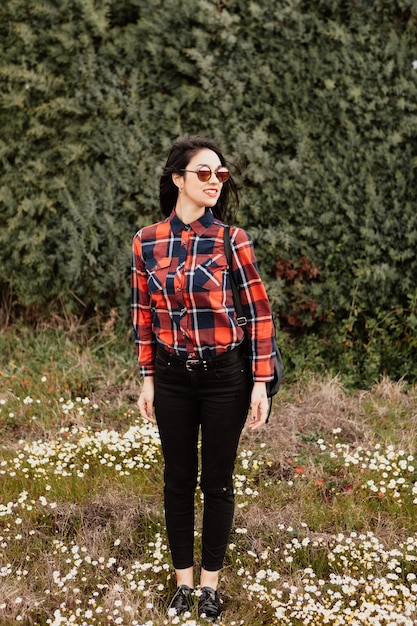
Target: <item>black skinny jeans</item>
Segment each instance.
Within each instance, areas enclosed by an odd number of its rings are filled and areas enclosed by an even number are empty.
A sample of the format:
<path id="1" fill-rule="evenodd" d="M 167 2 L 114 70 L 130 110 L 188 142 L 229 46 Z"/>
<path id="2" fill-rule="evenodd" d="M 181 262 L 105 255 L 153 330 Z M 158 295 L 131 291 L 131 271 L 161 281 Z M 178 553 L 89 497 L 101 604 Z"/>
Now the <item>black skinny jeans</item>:
<path id="1" fill-rule="evenodd" d="M 201 488 L 204 495 L 204 507 L 202 537 L 202 567 L 209 571 L 218 571 L 222 566 L 232 525 L 234 510 L 233 472 L 239 440 L 248 412 L 252 386 L 241 351 L 237 349 L 227 354 L 227 364 L 222 364 L 221 356 L 216 360 L 216 364 L 207 371 L 187 371 L 183 364 L 158 350 L 155 377 L 155 412 L 161 440 L 165 464 L 164 479 L 164 496 L 166 527 L 174 568 L 180 570 L 194 565 L 194 503 L 198 472 L 198 448 L 199 432 L 201 427 Z"/>

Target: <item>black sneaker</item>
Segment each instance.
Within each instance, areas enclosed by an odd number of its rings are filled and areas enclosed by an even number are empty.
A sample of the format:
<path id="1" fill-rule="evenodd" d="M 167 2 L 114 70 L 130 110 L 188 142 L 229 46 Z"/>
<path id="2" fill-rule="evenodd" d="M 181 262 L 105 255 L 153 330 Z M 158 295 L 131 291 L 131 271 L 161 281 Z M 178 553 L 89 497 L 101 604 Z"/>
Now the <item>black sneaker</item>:
<path id="1" fill-rule="evenodd" d="M 221 606 L 222 602 L 219 597 L 216 590 L 215 590 L 210 587 L 201 587 L 201 593 L 198 604 L 198 613 L 201 618 L 208 622 L 213 623 L 220 616 L 221 612 Z"/>
<path id="2" fill-rule="evenodd" d="M 192 605 L 192 597 L 193 589 L 186 585 L 180 585 L 177 590 L 170 604 L 169 609 L 175 609 L 176 612 L 175 615 L 179 615 L 183 614 L 188 611 L 191 611 Z"/>

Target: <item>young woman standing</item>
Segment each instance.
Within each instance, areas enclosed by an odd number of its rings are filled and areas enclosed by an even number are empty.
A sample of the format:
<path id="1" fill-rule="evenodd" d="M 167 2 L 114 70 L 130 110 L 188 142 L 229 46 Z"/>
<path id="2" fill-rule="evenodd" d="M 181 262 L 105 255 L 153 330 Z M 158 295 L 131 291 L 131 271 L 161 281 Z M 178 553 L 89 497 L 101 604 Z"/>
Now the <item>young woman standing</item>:
<path id="1" fill-rule="evenodd" d="M 165 466 L 164 479 L 164 502 L 167 533 L 177 581 L 177 590 L 170 604 L 171 613 L 180 614 L 192 609 L 194 585 L 194 503 L 198 471 L 198 442 L 201 435 L 201 487 L 204 498 L 198 614 L 208 621 L 213 621 L 221 614 L 221 601 L 217 592 L 218 581 L 228 542 L 234 514 L 233 470 L 240 436 L 250 410 L 248 429 L 255 430 L 265 422 L 268 410 L 265 384 L 273 375 L 273 325 L 270 305 L 258 271 L 251 238 L 244 230 L 233 226 L 230 231 L 233 254 L 232 268 L 227 266 L 223 240 L 226 212 L 231 200 L 238 202 L 237 189 L 219 147 L 210 139 L 197 136 L 181 139 L 172 146 L 160 182 L 160 206 L 166 219 L 138 231 L 133 240 L 132 288 L 132 315 L 140 372 L 144 380 L 138 404 L 143 417 L 158 424 Z M 237 324 L 229 275 L 230 270 L 234 274 L 247 322 L 245 331 Z M 243 345 L 245 332 L 250 350 L 249 360 L 244 356 Z"/>

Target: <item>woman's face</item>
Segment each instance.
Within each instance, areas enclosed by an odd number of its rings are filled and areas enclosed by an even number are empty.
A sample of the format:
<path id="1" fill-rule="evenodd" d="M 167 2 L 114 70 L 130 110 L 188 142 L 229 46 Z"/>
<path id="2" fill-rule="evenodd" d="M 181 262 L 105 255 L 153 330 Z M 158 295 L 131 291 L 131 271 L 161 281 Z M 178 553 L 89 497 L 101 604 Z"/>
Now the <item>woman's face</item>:
<path id="1" fill-rule="evenodd" d="M 217 154 L 209 149 L 202 149 L 191 158 L 182 176 L 177 174 L 173 175 L 173 180 L 179 190 L 177 206 L 189 210 L 196 209 L 204 211 L 205 207 L 213 207 L 218 201 L 223 185 L 216 176 L 215 171 L 222 166 L 221 162 Z M 209 180 L 205 181 L 201 181 L 196 173 L 194 173 L 204 166 L 212 171 Z"/>

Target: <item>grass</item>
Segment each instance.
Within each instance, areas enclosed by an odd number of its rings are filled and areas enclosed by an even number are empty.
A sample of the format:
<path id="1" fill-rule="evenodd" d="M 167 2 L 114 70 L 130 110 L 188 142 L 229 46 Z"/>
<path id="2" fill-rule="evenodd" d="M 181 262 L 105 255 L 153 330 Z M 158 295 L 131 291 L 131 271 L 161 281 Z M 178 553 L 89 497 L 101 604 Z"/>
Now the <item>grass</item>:
<path id="1" fill-rule="evenodd" d="M 140 386 L 130 332 L 117 330 L 115 322 L 82 327 L 57 320 L 56 324 L 34 329 L 22 324 L 4 329 L 0 337 L 0 624 L 73 625 L 129 624 L 143 626 L 160 626 L 168 622 L 166 608 L 175 586 L 163 523 L 163 466 L 156 429 L 141 420 L 136 404 Z M 384 379 L 371 389 L 348 392 L 337 378 L 303 379 L 285 385 L 276 399 L 270 424 L 257 434 L 243 433 L 235 469 L 236 514 L 220 588 L 224 603 L 221 625 L 384 625 L 417 623 L 417 538 L 416 529 L 417 485 L 416 431 L 417 411 L 416 389 Z M 201 496 L 197 493 L 196 548 L 199 555 L 201 511 Z M 172 624 L 199 624 L 195 611 L 188 617 L 170 619 Z"/>

